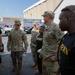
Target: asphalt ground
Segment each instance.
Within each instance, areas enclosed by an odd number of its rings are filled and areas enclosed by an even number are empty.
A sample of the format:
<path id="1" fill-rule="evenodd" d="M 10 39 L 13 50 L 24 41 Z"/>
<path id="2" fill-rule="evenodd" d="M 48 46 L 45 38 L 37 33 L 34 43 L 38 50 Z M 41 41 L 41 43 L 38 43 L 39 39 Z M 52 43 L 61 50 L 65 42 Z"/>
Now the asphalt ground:
<path id="1" fill-rule="evenodd" d="M 7 44 L 7 36 L 3 36 L 2 38 L 4 45 L 4 51 L 5 52 L 1 53 L 0 54 L 2 58 L 2 63 L 0 65 L 0 75 L 16 75 L 16 72 L 11 72 L 12 68 L 13 68 L 11 59 L 10 52 L 7 51 L 7 46 L 6 48 Z M 35 72 L 38 71 L 34 69 L 30 67 L 33 65 L 31 64 L 34 64 L 31 52 L 30 47 L 29 45 L 28 47 L 26 56 L 23 56 L 23 58 L 22 65 L 23 63 L 22 68 L 22 75 L 35 75 Z M 30 40 L 31 36 L 30 34 L 27 34 L 28 43 L 30 44 Z"/>

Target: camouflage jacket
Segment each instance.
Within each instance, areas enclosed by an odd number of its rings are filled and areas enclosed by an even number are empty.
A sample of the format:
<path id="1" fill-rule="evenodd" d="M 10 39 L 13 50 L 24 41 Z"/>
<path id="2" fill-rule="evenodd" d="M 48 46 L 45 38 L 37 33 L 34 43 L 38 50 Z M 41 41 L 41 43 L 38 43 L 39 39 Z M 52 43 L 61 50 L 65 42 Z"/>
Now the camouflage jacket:
<path id="1" fill-rule="evenodd" d="M 32 47 L 32 46 L 36 47 L 36 38 L 39 32 L 39 30 L 37 30 L 33 29 L 31 32 L 31 42 L 30 46 Z"/>
<path id="2" fill-rule="evenodd" d="M 43 57 L 43 59 L 45 59 L 51 55 L 56 55 L 57 53 L 58 46 L 59 42 L 63 35 L 61 31 L 58 26 L 59 25 L 57 25 L 54 23 L 51 24 L 45 28 L 45 30 L 43 36 L 43 44 L 41 52 Z"/>
<path id="3" fill-rule="evenodd" d="M 28 44 L 26 35 L 24 31 L 20 30 L 18 30 L 12 29 L 9 35 L 8 36 L 7 49 L 9 50 L 10 49 L 12 51 L 20 51 L 27 50 Z"/>

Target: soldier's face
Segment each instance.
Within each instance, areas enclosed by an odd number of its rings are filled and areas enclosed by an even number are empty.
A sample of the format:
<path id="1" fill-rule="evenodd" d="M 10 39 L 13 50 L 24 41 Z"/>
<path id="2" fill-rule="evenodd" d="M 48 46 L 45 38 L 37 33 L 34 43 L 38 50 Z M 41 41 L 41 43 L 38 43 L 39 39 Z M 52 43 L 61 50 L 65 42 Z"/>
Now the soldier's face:
<path id="1" fill-rule="evenodd" d="M 47 24 L 48 20 L 49 20 L 49 16 L 43 16 L 44 23 Z"/>
<path id="2" fill-rule="evenodd" d="M 17 30 L 20 29 L 20 25 L 15 25 L 15 29 Z"/>
<path id="3" fill-rule="evenodd" d="M 40 28 L 39 27 L 38 23 L 36 26 L 36 29 Z"/>
<path id="4" fill-rule="evenodd" d="M 39 33 L 43 33 L 44 32 L 44 28 L 40 27 L 39 29 Z"/>

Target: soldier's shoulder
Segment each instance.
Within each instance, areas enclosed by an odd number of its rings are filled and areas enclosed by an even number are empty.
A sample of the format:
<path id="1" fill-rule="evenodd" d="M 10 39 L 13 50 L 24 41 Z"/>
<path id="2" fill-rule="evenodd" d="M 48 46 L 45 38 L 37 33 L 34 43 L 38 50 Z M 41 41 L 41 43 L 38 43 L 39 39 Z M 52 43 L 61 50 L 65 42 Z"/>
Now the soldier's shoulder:
<path id="1" fill-rule="evenodd" d="M 11 29 L 10 33 L 14 32 L 16 30 L 12 29 Z"/>
<path id="2" fill-rule="evenodd" d="M 11 29 L 11 31 L 14 31 L 14 29 Z"/>
<path id="3" fill-rule="evenodd" d="M 58 28 L 60 26 L 58 24 L 54 23 L 52 23 L 53 28 Z"/>
<path id="4" fill-rule="evenodd" d="M 21 34 L 26 34 L 26 32 L 20 29 L 19 32 L 20 30 Z"/>
<path id="5" fill-rule="evenodd" d="M 59 25 L 55 23 L 52 23 L 52 29 L 55 30 L 60 30 Z"/>
<path id="6" fill-rule="evenodd" d="M 53 30 L 51 31 L 56 30 L 58 29 L 58 25 L 55 23 L 53 23 L 46 28 L 49 30 Z"/>

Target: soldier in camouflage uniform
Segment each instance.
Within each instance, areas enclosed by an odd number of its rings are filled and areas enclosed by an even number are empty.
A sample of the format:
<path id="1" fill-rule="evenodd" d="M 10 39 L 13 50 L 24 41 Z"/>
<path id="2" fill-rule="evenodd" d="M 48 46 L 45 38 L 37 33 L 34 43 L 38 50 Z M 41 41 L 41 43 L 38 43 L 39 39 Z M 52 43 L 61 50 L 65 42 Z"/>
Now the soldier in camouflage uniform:
<path id="1" fill-rule="evenodd" d="M 56 60 L 57 52 L 59 40 L 61 39 L 62 35 L 62 33 L 58 26 L 58 24 L 57 26 L 54 22 L 53 24 L 54 14 L 54 13 L 50 11 L 45 11 L 43 15 L 42 15 L 44 18 L 44 23 L 45 23 L 47 27 L 45 29 L 43 36 L 43 44 L 40 57 L 41 57 L 42 54 L 43 60 L 43 67 L 42 65 L 43 69 L 43 75 L 56 75 L 57 70 L 59 66 L 58 65 L 57 61 Z"/>
<path id="2" fill-rule="evenodd" d="M 21 30 L 20 29 L 20 25 L 21 25 L 20 21 L 15 21 L 14 28 L 14 30 L 13 28 L 8 36 L 7 49 L 9 52 L 11 49 L 11 55 L 13 66 L 12 72 L 17 71 L 17 74 L 20 75 L 21 74 L 22 64 L 22 56 L 23 52 L 26 52 L 28 44 L 27 42 L 27 38 L 25 32 Z M 23 44 L 24 42 L 24 46 Z"/>
<path id="3" fill-rule="evenodd" d="M 30 45 L 33 58 L 34 64 L 33 66 L 32 64 L 32 68 L 36 68 L 37 64 L 37 53 L 35 49 L 36 45 L 36 38 L 39 32 L 39 25 L 37 21 L 35 22 L 34 23 L 34 27 L 31 32 L 31 44 Z"/>

